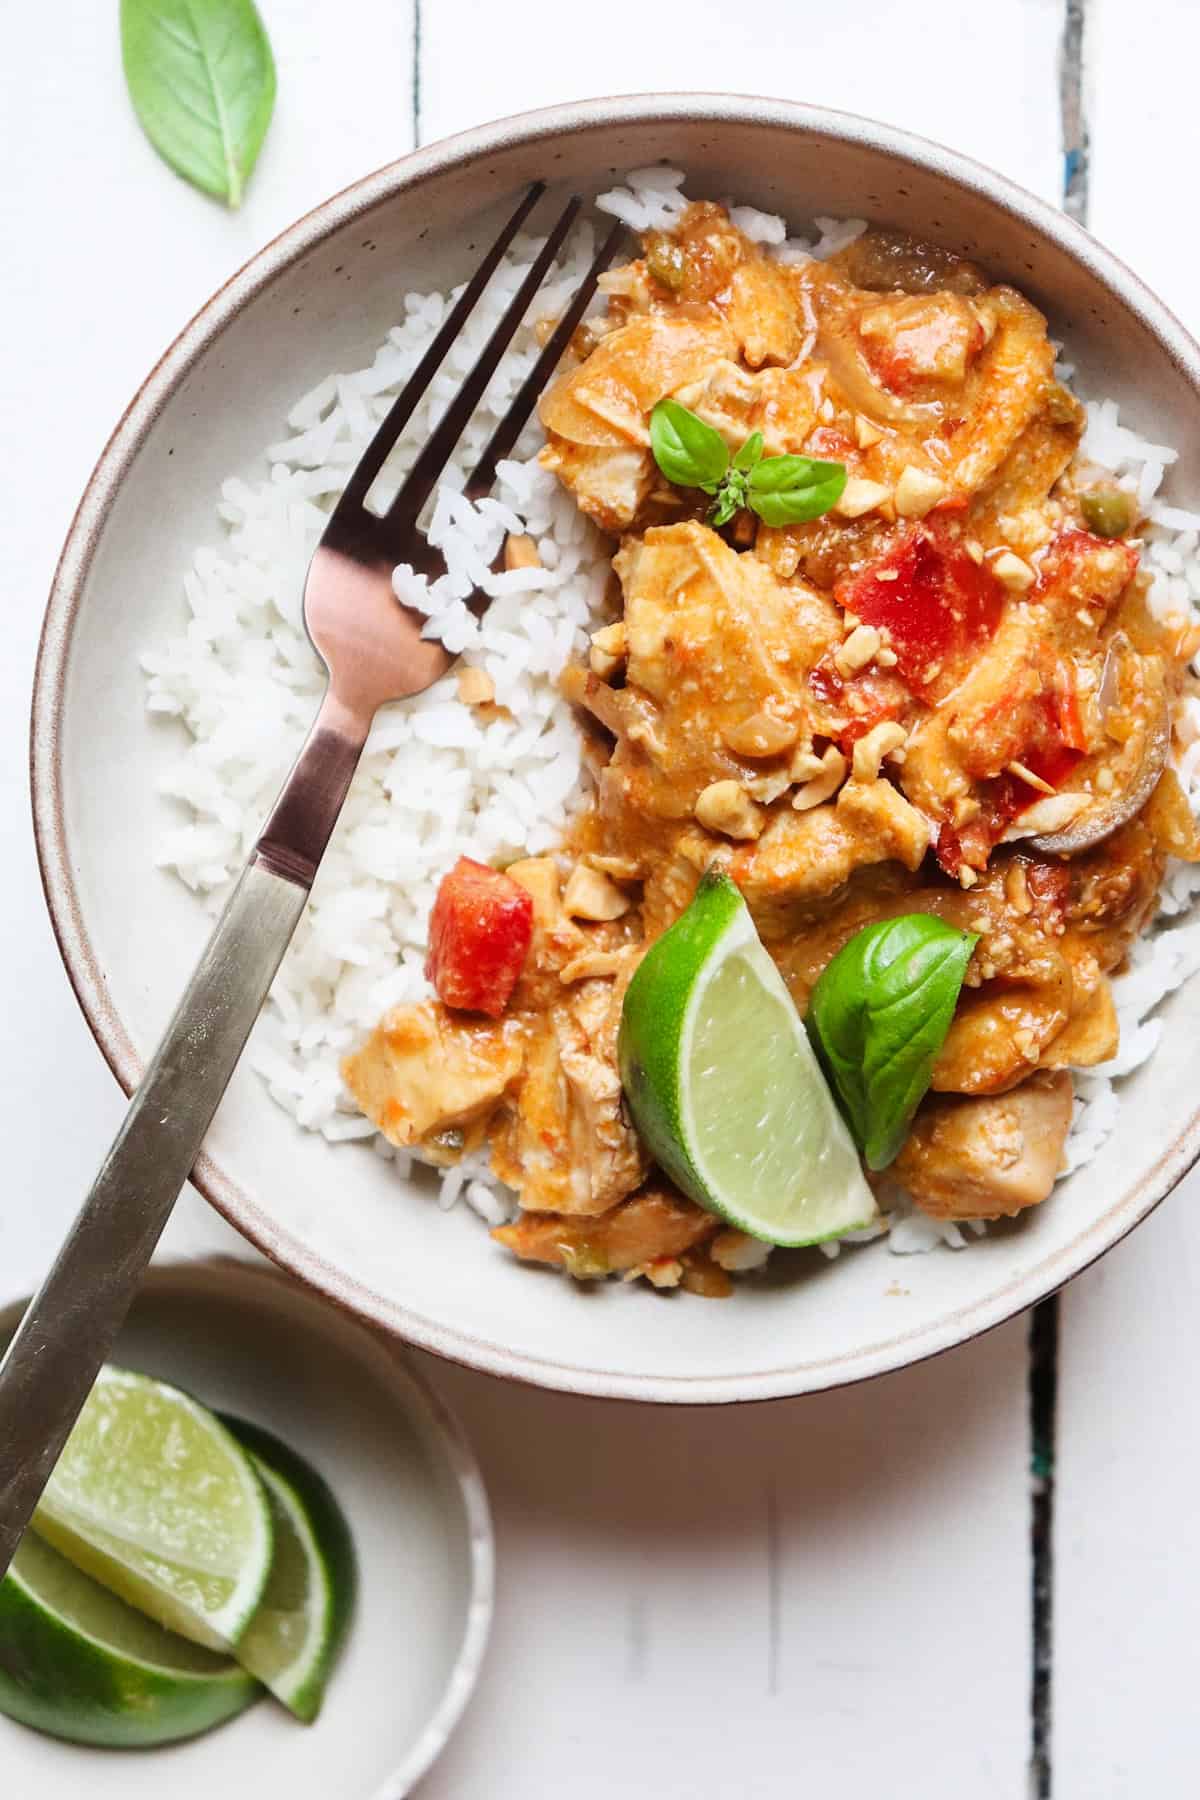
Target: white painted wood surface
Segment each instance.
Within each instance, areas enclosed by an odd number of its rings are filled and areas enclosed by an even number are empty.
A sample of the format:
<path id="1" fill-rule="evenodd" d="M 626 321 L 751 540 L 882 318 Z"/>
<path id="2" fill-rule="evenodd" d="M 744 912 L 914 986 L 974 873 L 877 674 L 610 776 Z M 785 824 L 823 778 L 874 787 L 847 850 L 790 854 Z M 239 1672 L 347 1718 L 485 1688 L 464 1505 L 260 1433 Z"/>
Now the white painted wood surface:
<path id="1" fill-rule="evenodd" d="M 1197 1793 L 1200 1729 L 1194 1698 L 1195 1622 L 1200 1605 L 1200 1567 L 1195 1552 L 1196 1493 L 1200 1478 L 1200 1410 L 1195 1399 L 1200 1353 L 1200 1175 L 1193 1175 L 1143 1227 L 1063 1295 L 1057 1478 L 1057 1551 L 1053 1751 L 1056 1800 L 1172 1800 Z M 1200 331 L 1196 241 L 1190 214 L 1196 119 L 1193 75 L 1200 52 L 1200 14 L 1184 0 L 1147 0 L 1132 17 L 1119 0 L 1090 0 L 1086 77 L 1092 137 L 1090 216 L 1091 228 L 1145 277 L 1195 334 Z"/>
<path id="2" fill-rule="evenodd" d="M 648 1412 L 527 1392 L 429 1364 L 476 1441 L 496 1506 L 501 1578 L 495 1641 L 481 1690 L 453 1747 L 422 1791 L 439 1800 L 539 1800 L 542 1795 L 782 1796 L 807 1787 L 833 1800 L 920 1793 L 922 1800 L 1021 1800 L 1028 1752 L 1029 1590 L 1025 1332 L 1020 1322 L 940 1362 L 843 1395 L 727 1413 Z M 7 143 L 0 204 L 6 254 L 0 297 L 6 331 L 5 515 L 0 554 L 9 635 L 0 669 L 0 782 L 7 1017 L 0 1108 L 8 1159 L 0 1226 L 0 1299 L 29 1286 L 54 1248 L 119 1116 L 119 1098 L 75 1010 L 45 922 L 30 841 L 23 757 L 28 689 L 41 606 L 60 539 L 92 460 L 136 383 L 188 314 L 257 246 L 324 195 L 406 149 L 413 135 L 413 38 L 410 0 L 260 0 L 280 61 L 280 108 L 244 211 L 232 218 L 184 188 L 146 148 L 124 102 L 112 5 L 63 0 L 55 8 L 14 8 L 0 74 Z M 1055 66 L 1062 0 L 1000 0 L 983 15 L 956 0 L 834 8 L 814 0 L 758 0 L 750 33 L 724 0 L 617 0 L 585 17 L 546 0 L 423 0 L 418 66 L 423 139 L 497 115 L 586 93 L 695 88 L 774 92 L 867 113 L 948 142 L 1056 199 L 1061 175 Z M 1062 1407 L 1056 1793 L 1077 1800 L 1193 1792 L 1186 1546 L 1200 1439 L 1189 1404 L 1196 1229 L 1181 1198 L 1067 1297 Z M 1158 229 L 1182 185 L 1198 36 L 1188 0 L 1151 0 L 1132 21 L 1115 0 L 1089 0 L 1101 12 L 1093 43 L 1094 225 L 1200 324 L 1186 241 Z M 168 1234 L 176 1253 L 241 1244 L 190 1194 Z"/>

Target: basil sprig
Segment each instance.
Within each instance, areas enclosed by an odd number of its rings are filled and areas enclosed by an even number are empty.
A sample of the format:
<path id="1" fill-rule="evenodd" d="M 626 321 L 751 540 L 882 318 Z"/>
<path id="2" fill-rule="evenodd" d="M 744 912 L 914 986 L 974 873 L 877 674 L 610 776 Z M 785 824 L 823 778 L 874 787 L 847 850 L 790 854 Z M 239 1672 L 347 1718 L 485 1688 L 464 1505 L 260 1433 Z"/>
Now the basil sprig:
<path id="1" fill-rule="evenodd" d="M 977 934 L 957 930 L 933 915 L 915 914 L 885 920 L 859 931 L 830 962 L 813 988 L 806 1023 L 815 1051 L 840 1100 L 852 1132 L 871 1170 L 884 1169 L 898 1153 L 915 1110 L 928 1088 L 935 1060 L 947 1034 Z"/>
<path id="2" fill-rule="evenodd" d="M 668 480 L 679 486 L 696 487 L 714 497 L 708 520 L 714 526 L 724 525 L 738 511 L 747 506 L 771 527 L 804 522 L 822 515 L 837 503 L 846 485 L 847 472 L 844 464 L 793 455 L 764 457 L 762 433 L 754 432 L 732 458 L 721 433 L 680 403 L 666 398 L 655 405 L 650 418 L 651 444 L 656 463 Z"/>

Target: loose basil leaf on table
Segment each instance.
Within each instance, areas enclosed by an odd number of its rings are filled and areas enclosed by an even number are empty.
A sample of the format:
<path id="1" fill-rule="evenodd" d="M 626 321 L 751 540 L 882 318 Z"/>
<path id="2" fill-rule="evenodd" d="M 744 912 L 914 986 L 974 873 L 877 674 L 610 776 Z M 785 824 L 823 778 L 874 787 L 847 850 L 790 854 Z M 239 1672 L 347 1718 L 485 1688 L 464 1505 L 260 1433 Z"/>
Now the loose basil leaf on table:
<path id="1" fill-rule="evenodd" d="M 120 19 L 123 64 L 130 96 L 142 127 L 162 158 L 194 185 L 236 209 L 256 161 L 271 119 L 276 89 L 276 71 L 270 44 L 254 0 L 121 0 Z"/>
<path id="2" fill-rule="evenodd" d="M 882 921 L 858 932 L 829 963 L 813 989 L 806 1024 L 816 1053 L 839 1098 L 852 1131 L 870 1170 L 884 1169 L 899 1151 L 916 1108 L 929 1086 L 934 1062 L 946 1037 L 977 934 L 957 930 L 933 915 L 915 914 Z"/>
<path id="3" fill-rule="evenodd" d="M 652 410 L 650 424 L 652 451 L 658 467 L 676 485 L 696 487 L 713 494 L 730 468 L 729 449 L 719 432 L 681 404 L 671 400 L 660 400 Z"/>
<path id="4" fill-rule="evenodd" d="M 820 516 L 835 505 L 844 491 L 848 475 L 845 466 L 837 462 L 816 460 L 796 455 L 781 455 L 760 460 L 749 474 L 749 505 L 768 526 L 777 526 L 805 522 Z"/>

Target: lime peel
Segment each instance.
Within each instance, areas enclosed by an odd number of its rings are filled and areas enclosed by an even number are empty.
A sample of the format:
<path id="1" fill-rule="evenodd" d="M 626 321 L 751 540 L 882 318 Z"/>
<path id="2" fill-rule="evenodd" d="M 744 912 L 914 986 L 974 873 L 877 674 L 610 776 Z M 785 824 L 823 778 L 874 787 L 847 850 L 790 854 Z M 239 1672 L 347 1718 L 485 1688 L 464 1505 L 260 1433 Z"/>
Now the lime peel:
<path id="1" fill-rule="evenodd" d="M 332 1666 L 347 1631 L 357 1588 L 356 1560 L 349 1528 L 334 1495 L 322 1477 L 306 1461 L 263 1428 L 227 1416 L 222 1420 L 253 1461 L 272 1508 L 275 1550 L 272 1566 L 257 1612 L 235 1648 L 238 1659 L 300 1720 L 308 1724 L 317 1717 Z"/>
<path id="2" fill-rule="evenodd" d="M 0 1587 L 0 1710 L 16 1721 L 67 1741 L 113 1749 L 143 1749 L 187 1739 L 230 1720 L 263 1694 L 261 1686 L 235 1662 L 190 1643 L 143 1616 L 71 1564 L 33 1532 L 27 1532 Z"/>

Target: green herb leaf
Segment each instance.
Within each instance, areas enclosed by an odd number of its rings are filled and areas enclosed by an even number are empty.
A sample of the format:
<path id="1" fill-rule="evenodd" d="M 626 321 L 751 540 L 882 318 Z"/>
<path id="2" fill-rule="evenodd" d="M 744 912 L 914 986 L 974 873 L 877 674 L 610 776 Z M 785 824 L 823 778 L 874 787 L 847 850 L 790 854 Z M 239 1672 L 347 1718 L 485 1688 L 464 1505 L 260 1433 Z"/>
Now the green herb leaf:
<path id="1" fill-rule="evenodd" d="M 804 522 L 820 516 L 836 504 L 846 486 L 847 472 L 844 464 L 790 455 L 765 458 L 752 469 L 749 476 L 749 505 L 769 527 Z"/>
<path id="2" fill-rule="evenodd" d="M 715 529 L 725 525 L 745 503 L 744 493 L 731 481 L 727 480 L 720 489 L 708 516 L 708 521 Z"/>
<path id="3" fill-rule="evenodd" d="M 764 439 L 761 432 L 755 431 L 745 442 L 734 458 L 732 467 L 739 472 L 749 472 L 762 460 Z"/>
<path id="4" fill-rule="evenodd" d="M 914 1112 L 929 1085 L 934 1061 L 945 1040 L 977 934 L 955 930 L 933 915 L 913 914 L 883 921 L 858 932 L 829 963 L 813 989 L 806 1024 L 816 1052 L 840 1100 L 852 1132 L 871 1170 L 886 1168 L 899 1150 Z"/>
<path id="5" fill-rule="evenodd" d="M 271 120 L 276 90 L 275 67 L 270 45 L 254 0 L 121 0 L 120 15 L 123 64 L 130 96 L 143 129 L 164 160 L 197 187 L 237 208 Z"/>
<path id="6" fill-rule="evenodd" d="M 714 493 L 730 467 L 729 452 L 724 440 L 715 429 L 679 403 L 668 399 L 659 401 L 651 413 L 650 426 L 652 449 L 656 463 L 668 480 L 678 485 L 698 487 Z"/>

